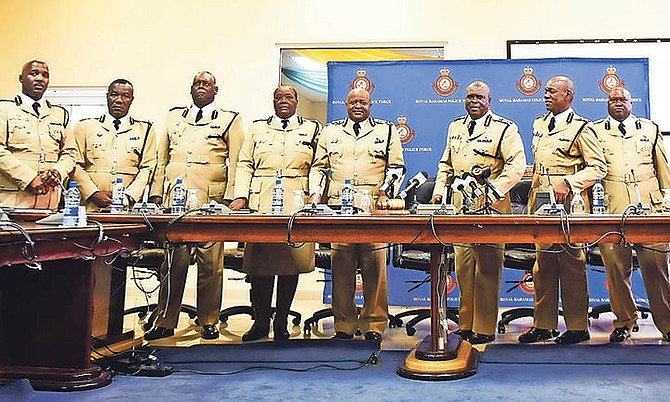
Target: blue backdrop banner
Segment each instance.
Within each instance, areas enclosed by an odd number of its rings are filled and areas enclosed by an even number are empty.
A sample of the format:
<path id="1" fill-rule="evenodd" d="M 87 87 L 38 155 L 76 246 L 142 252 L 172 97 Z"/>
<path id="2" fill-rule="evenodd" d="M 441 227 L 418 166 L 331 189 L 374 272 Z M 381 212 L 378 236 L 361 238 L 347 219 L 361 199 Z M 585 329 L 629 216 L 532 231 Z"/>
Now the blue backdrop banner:
<path id="1" fill-rule="evenodd" d="M 354 87 L 366 88 L 371 94 L 371 116 L 395 123 L 401 136 L 408 178 L 422 170 L 435 177 L 438 162 L 444 149 L 447 127 L 454 118 L 465 114 L 464 103 L 466 86 L 473 81 L 485 81 L 491 88 L 491 111 L 516 122 L 525 145 L 527 163 L 533 164 L 530 150 L 532 122 L 538 116 L 546 113 L 543 97 L 546 81 L 553 76 L 562 75 L 570 77 L 576 86 L 573 107 L 576 113 L 594 121 L 607 116 L 607 96 L 612 87 L 622 84 L 632 93 L 633 113 L 641 117 L 649 117 L 648 59 L 605 59 L 560 58 L 552 59 L 409 61 L 375 62 L 328 62 L 328 122 L 346 117 L 345 102 L 347 93 Z M 396 306 L 426 306 L 429 300 L 429 288 L 427 284 L 409 292 L 415 281 L 425 278 L 425 273 L 395 268 L 389 264 L 388 274 L 389 304 Z M 501 306 L 516 306 L 532 304 L 532 283 L 507 291 L 510 285 L 504 281 L 522 280 L 524 273 L 518 272 L 504 272 L 501 294 Z M 589 291 L 592 304 L 598 304 L 608 299 L 603 274 L 589 269 Z M 450 286 L 453 290 L 448 296 L 449 301 L 457 302 L 458 292 L 457 286 Z M 645 299 L 645 295 L 636 291 L 636 298 Z M 327 288 L 323 300 L 331 300 Z"/>

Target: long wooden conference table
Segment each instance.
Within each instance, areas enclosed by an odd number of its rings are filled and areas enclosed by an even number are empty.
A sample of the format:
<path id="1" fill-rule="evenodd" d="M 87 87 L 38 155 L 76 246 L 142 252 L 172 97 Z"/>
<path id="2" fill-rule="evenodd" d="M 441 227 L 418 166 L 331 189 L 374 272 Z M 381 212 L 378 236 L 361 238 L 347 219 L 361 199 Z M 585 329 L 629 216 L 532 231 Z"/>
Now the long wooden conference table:
<path id="1" fill-rule="evenodd" d="M 432 265 L 431 278 L 437 278 L 441 243 L 550 243 L 619 242 L 624 235 L 627 242 L 670 242 L 670 215 L 629 216 L 624 219 L 620 216 L 609 215 L 589 216 L 573 216 L 568 219 L 554 216 L 517 215 L 471 216 L 421 215 L 323 216 L 299 215 L 295 217 L 266 215 L 186 215 L 178 219 L 170 215 L 123 215 L 89 214 L 89 220 L 109 224 L 118 224 L 143 227 L 146 231 L 140 235 L 150 239 L 177 243 L 184 242 L 228 241 L 268 243 L 286 243 L 289 238 L 292 242 L 359 243 L 381 242 L 403 244 L 431 244 Z M 439 339 L 437 297 L 431 297 L 431 335 L 413 350 L 399 370 L 400 375 L 422 379 L 443 379 L 460 378 L 474 373 L 478 353 L 466 342 L 461 342 L 460 337 L 450 335 L 446 341 Z M 431 279 L 431 295 L 436 295 L 437 283 Z M 15 216 L 16 219 L 30 219 L 30 216 Z"/>
<path id="2" fill-rule="evenodd" d="M 45 390 L 79 390 L 99 387 L 111 383 L 111 374 L 90 363 L 94 276 L 93 265 L 94 257 L 115 252 L 121 248 L 134 249 L 148 229 L 145 224 L 109 224 L 77 228 L 63 228 L 51 225 L 40 225 L 33 222 L 17 220 L 20 228 L 0 221 L 0 384 L 20 378 L 29 378 L 34 389 Z"/>

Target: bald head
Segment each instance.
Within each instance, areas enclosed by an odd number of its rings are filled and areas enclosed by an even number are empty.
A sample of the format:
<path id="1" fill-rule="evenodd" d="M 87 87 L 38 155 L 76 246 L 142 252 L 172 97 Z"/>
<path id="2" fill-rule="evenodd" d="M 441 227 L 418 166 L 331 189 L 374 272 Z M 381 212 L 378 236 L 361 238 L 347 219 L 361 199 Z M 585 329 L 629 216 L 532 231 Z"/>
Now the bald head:
<path id="1" fill-rule="evenodd" d="M 623 87 L 619 86 L 612 89 L 609 94 L 608 101 L 608 113 L 616 120 L 621 122 L 627 118 L 632 112 L 632 100 L 631 93 Z"/>
<path id="2" fill-rule="evenodd" d="M 274 91 L 273 98 L 273 104 L 276 115 L 283 119 L 287 119 L 295 114 L 298 103 L 298 97 L 296 89 L 291 86 L 280 86 Z"/>
<path id="3" fill-rule="evenodd" d="M 554 114 L 558 114 L 566 110 L 570 107 L 573 100 L 574 92 L 574 85 L 571 79 L 565 76 L 556 76 L 551 78 L 550 78 L 545 87 L 545 92 L 544 97 L 546 109 Z"/>
<path id="4" fill-rule="evenodd" d="M 370 95 L 368 91 L 362 88 L 354 88 L 347 95 L 346 109 L 349 118 L 355 122 L 360 122 L 368 118 L 370 114 Z"/>
<path id="5" fill-rule="evenodd" d="M 481 81 L 477 81 L 470 84 L 466 89 L 466 95 L 465 108 L 470 117 L 475 120 L 481 117 L 487 113 L 490 107 L 490 90 L 488 85 Z"/>
<path id="6" fill-rule="evenodd" d="M 215 97 L 218 92 L 218 88 L 216 85 L 216 79 L 209 71 L 201 71 L 194 76 L 191 88 L 191 93 L 194 104 L 198 107 L 201 108 L 213 102 Z"/>

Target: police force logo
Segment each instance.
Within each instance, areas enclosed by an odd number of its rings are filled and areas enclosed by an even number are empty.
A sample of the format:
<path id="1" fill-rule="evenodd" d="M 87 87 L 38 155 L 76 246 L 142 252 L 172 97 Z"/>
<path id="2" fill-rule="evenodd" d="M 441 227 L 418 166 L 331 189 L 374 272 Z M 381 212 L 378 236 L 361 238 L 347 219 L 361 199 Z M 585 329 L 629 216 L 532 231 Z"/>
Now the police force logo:
<path id="1" fill-rule="evenodd" d="M 348 87 L 350 91 L 357 88 L 365 89 L 368 93 L 372 93 L 374 89 L 375 85 L 366 77 L 367 72 L 362 68 L 356 71 L 357 76 Z"/>
<path id="2" fill-rule="evenodd" d="M 522 94 L 526 96 L 531 96 L 536 94 L 539 90 L 541 86 L 542 82 L 538 80 L 533 74 L 533 68 L 529 67 L 525 67 L 523 70 L 524 74 L 520 78 L 515 84 L 518 91 Z"/>
<path id="3" fill-rule="evenodd" d="M 449 75 L 450 71 L 447 67 L 440 70 L 440 75 L 432 85 L 432 87 L 436 94 L 443 97 L 449 97 L 455 92 L 458 87 L 458 83 L 453 80 Z"/>
<path id="4" fill-rule="evenodd" d="M 625 85 L 624 83 L 616 74 L 617 69 L 613 66 L 606 67 L 606 75 L 601 79 L 603 80 L 598 81 L 598 84 L 603 93 L 608 94 L 616 87 Z"/>
<path id="5" fill-rule="evenodd" d="M 401 116 L 397 117 L 397 122 L 396 126 L 402 145 L 407 145 L 414 137 L 415 133 L 407 124 L 407 117 L 401 115 Z"/>

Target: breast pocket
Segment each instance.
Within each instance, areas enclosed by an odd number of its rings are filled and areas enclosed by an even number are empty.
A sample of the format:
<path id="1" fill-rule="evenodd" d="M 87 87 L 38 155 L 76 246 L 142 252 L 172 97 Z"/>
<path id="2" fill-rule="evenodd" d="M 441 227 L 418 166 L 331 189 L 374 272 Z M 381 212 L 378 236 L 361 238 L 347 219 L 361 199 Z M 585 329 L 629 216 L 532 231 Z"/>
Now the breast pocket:
<path id="1" fill-rule="evenodd" d="M 328 144 L 328 154 L 330 159 L 333 160 L 337 160 L 343 157 L 343 144 L 340 142 L 332 142 Z"/>
<path id="2" fill-rule="evenodd" d="M 381 163 L 385 163 L 386 159 L 386 142 L 381 142 L 379 143 L 375 143 L 371 144 L 368 148 L 368 154 L 372 157 L 370 161 L 373 164 Z"/>
<path id="3" fill-rule="evenodd" d="M 636 152 L 639 156 L 644 157 L 651 157 L 651 148 L 652 150 L 651 142 L 647 141 L 637 141 L 635 145 L 636 145 Z"/>
<path id="4" fill-rule="evenodd" d="M 12 149 L 17 150 L 28 150 L 37 145 L 33 143 L 35 140 L 35 134 L 31 132 L 29 122 L 19 119 L 10 119 L 8 122 L 9 144 Z"/>
<path id="5" fill-rule="evenodd" d="M 134 141 L 127 141 L 125 146 L 126 158 L 129 164 L 134 165 L 138 165 L 141 154 L 141 145 L 138 141 L 132 140 Z"/>
<path id="6" fill-rule="evenodd" d="M 48 128 L 50 138 L 55 142 L 53 143 L 60 145 L 62 141 L 64 133 L 64 128 L 62 124 L 56 123 L 51 123 Z"/>
<path id="7" fill-rule="evenodd" d="M 255 151 L 254 149 L 254 154 L 258 156 L 261 156 L 269 154 L 273 152 L 279 152 L 279 150 L 273 149 L 274 147 L 274 142 L 271 140 L 267 139 L 263 139 L 256 142 Z"/>

